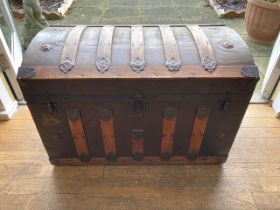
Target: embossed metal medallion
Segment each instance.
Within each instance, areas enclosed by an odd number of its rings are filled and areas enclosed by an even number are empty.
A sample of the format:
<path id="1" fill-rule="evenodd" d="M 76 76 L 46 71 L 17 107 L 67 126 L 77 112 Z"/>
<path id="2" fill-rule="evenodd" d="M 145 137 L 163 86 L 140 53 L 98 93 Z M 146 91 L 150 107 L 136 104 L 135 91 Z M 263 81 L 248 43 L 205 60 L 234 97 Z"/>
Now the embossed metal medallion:
<path id="1" fill-rule="evenodd" d="M 145 64 L 145 63 L 144 59 L 138 57 L 134 57 L 131 61 L 130 65 L 133 71 L 137 72 L 138 73 L 139 73 L 144 70 Z"/>
<path id="2" fill-rule="evenodd" d="M 59 66 L 59 69 L 64 73 L 68 73 L 66 72 L 72 71 L 70 70 L 74 67 L 74 63 L 72 59 L 68 57 L 67 56 Z"/>
<path id="3" fill-rule="evenodd" d="M 51 50 L 51 46 L 48 44 L 43 44 L 40 48 L 41 51 L 43 52 L 47 52 Z"/>
<path id="4" fill-rule="evenodd" d="M 177 109 L 168 107 L 168 109 L 167 107 L 164 111 L 164 117 L 169 120 L 174 119 L 175 118 L 177 113 Z"/>
<path id="5" fill-rule="evenodd" d="M 210 111 L 209 106 L 205 105 L 201 105 L 200 107 L 199 105 L 197 112 L 197 116 L 199 119 L 203 119 L 204 118 L 208 115 Z"/>
<path id="6" fill-rule="evenodd" d="M 215 58 L 214 58 L 210 56 L 206 56 L 202 59 L 202 63 L 201 63 L 204 69 L 210 72 L 212 72 L 216 69 L 217 65 Z"/>
<path id="7" fill-rule="evenodd" d="M 259 74 L 257 66 L 252 65 L 250 66 L 246 66 L 241 69 L 241 74 L 246 77 L 259 78 Z"/>
<path id="8" fill-rule="evenodd" d="M 174 72 L 179 71 L 180 68 L 182 63 L 181 62 L 178 58 L 173 57 L 169 58 L 166 62 L 166 65 L 171 72 Z"/>
<path id="9" fill-rule="evenodd" d="M 104 73 L 107 71 L 108 71 L 110 64 L 110 59 L 105 57 L 99 57 L 98 59 L 97 57 L 96 66 L 99 72 Z"/>
<path id="10" fill-rule="evenodd" d="M 112 110 L 110 109 L 102 108 L 98 108 L 98 114 L 100 119 L 104 121 L 109 121 L 112 117 Z"/>
<path id="11" fill-rule="evenodd" d="M 35 69 L 34 69 L 30 67 L 20 67 L 18 73 L 17 78 L 20 79 L 28 79 L 33 77 L 37 74 L 36 73 Z"/>
<path id="12" fill-rule="evenodd" d="M 234 47 L 233 43 L 229 41 L 224 41 L 222 44 L 223 48 L 228 49 L 233 49 Z"/>

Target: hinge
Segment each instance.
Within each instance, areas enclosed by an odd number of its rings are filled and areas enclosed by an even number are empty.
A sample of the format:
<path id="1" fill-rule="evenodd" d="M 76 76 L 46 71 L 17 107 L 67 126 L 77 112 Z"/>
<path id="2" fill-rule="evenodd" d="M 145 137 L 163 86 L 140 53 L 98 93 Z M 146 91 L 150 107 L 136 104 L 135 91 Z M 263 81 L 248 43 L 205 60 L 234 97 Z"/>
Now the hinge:
<path id="1" fill-rule="evenodd" d="M 137 116 L 142 116 L 143 112 L 145 111 L 146 105 L 148 101 L 146 97 L 138 90 L 136 90 L 134 94 L 129 98 L 129 103 L 133 111 L 133 112 L 137 114 Z"/>

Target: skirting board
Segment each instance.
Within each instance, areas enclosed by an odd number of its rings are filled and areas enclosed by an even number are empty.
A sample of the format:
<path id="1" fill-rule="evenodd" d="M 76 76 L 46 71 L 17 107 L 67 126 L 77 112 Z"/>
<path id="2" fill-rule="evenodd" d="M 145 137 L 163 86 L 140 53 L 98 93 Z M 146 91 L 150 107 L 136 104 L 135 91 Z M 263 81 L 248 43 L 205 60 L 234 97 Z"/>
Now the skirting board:
<path id="1" fill-rule="evenodd" d="M 277 117 L 279 117 L 280 119 L 280 93 L 278 93 L 278 95 L 274 101 L 272 106 L 273 106 L 274 111 L 277 113 Z"/>
<path id="2" fill-rule="evenodd" d="M 3 111 L 0 112 L 0 120 L 10 120 L 17 110 L 18 105 L 17 101 L 14 101 L 9 107 L 7 110 Z"/>

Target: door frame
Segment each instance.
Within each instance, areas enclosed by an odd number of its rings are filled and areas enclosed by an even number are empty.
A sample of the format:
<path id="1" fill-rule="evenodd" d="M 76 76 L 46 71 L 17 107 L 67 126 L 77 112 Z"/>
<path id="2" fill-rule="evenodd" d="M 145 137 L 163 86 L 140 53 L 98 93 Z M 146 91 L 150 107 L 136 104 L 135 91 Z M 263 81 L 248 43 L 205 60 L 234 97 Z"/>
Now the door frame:
<path id="1" fill-rule="evenodd" d="M 271 96 L 279 80 L 280 76 L 280 33 L 279 31 L 278 37 L 274 45 L 269 62 L 267 70 L 265 76 L 262 86 L 261 91 L 261 96 L 265 99 L 270 99 Z"/>
<path id="2" fill-rule="evenodd" d="M 22 47 L 20 37 L 18 32 L 14 23 L 14 19 L 13 17 L 8 3 L 7 0 L 4 0 L 0 1 L 0 9 L 4 17 L 5 21 L 7 25 L 11 31 L 11 48 L 9 48 L 7 44 L 1 28 L 0 29 L 0 58 L 2 70 L 3 70 L 5 74 L 14 93 L 17 100 L 21 101 L 23 100 L 23 96 L 17 81 L 17 75 L 19 66 L 20 67 L 22 60 Z"/>

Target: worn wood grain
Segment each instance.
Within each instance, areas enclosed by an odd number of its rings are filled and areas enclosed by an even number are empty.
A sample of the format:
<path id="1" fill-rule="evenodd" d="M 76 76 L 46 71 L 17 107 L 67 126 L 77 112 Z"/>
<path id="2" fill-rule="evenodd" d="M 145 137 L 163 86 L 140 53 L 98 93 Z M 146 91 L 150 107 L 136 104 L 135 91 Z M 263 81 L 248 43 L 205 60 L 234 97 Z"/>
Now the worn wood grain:
<path id="1" fill-rule="evenodd" d="M 69 62 L 73 65 L 75 65 L 79 45 L 81 37 L 83 33 L 87 26 L 79 25 L 77 26 L 76 26 L 70 31 L 66 40 L 64 46 L 61 57 L 60 62 L 60 64 L 63 64 L 65 62 Z"/>
<path id="2" fill-rule="evenodd" d="M 115 136 L 114 120 L 113 118 L 112 111 L 109 109 L 101 109 L 100 111 L 99 109 L 100 120 L 100 124 L 102 135 L 104 147 L 104 150 L 107 157 L 108 158 L 112 160 L 116 158 L 117 154 L 117 148 Z M 108 119 L 103 119 L 102 115 L 103 115 L 104 112 L 107 112 L 104 114 L 108 114 Z"/>
<path id="3" fill-rule="evenodd" d="M 190 155 L 198 155 L 200 151 L 201 146 L 204 136 L 208 121 L 209 114 L 210 110 L 210 107 L 208 106 L 202 105 L 204 106 L 198 106 L 194 122 L 191 139 L 190 144 L 187 150 L 187 153 Z M 201 112 L 205 112 L 202 116 Z"/>
<path id="4" fill-rule="evenodd" d="M 176 126 L 176 109 L 172 109 L 172 110 L 165 109 L 165 111 L 163 121 L 162 137 L 161 142 L 161 154 L 163 159 L 168 159 L 171 157 L 173 149 L 174 134 Z M 175 113 L 170 113 L 174 115 L 175 116 L 168 116 L 168 112 L 173 112 Z"/>
<path id="5" fill-rule="evenodd" d="M 73 110 L 67 110 L 68 120 L 69 125 L 73 139 L 79 158 L 83 161 L 87 161 L 90 157 L 89 149 L 87 143 L 86 135 L 84 129 L 84 128 L 79 110 L 75 109 L 71 109 Z"/>
<path id="6" fill-rule="evenodd" d="M 46 80 L 77 79 L 112 79 L 110 78 L 119 79 L 147 79 L 151 80 L 166 78 L 178 79 L 181 78 L 221 79 L 242 79 L 246 80 L 251 79 L 243 76 L 240 72 L 235 69 L 240 69 L 244 66 L 240 65 L 230 66 L 229 65 L 225 66 L 219 65 L 210 75 L 203 67 L 195 65 L 182 65 L 179 71 L 175 74 L 167 70 L 162 72 L 162 66 L 147 66 L 144 71 L 139 74 L 135 74 L 129 67 L 124 67 L 112 66 L 110 71 L 106 72 L 106 74 L 100 74 L 97 70 L 95 66 L 81 66 L 75 67 L 75 65 L 71 71 L 71 74 L 65 74 L 59 70 L 57 66 L 51 66 L 47 67 L 43 66 L 33 66 L 36 71 L 36 75 L 28 80 Z"/>

